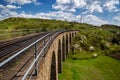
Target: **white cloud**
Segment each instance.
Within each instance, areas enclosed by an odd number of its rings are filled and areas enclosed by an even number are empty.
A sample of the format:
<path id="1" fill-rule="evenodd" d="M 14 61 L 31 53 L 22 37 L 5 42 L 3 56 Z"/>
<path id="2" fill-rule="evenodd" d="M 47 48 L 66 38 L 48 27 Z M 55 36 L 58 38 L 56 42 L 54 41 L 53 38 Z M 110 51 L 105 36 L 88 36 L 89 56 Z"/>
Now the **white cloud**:
<path id="1" fill-rule="evenodd" d="M 72 21 L 80 22 L 81 15 L 74 15 L 73 13 L 69 12 L 58 11 L 56 12 L 42 13 L 38 13 L 34 15 L 27 14 L 23 13 L 25 14 L 18 14 L 22 17 L 30 17 L 33 18 L 31 17 L 38 18 L 51 19 L 63 20 Z M 104 21 L 96 16 L 91 14 L 92 15 L 88 15 L 84 16 L 84 18 L 82 22 L 91 24 L 95 25 L 99 25 L 98 26 L 103 24 L 107 24 L 109 22 L 105 21 Z"/>
<path id="2" fill-rule="evenodd" d="M 56 0 L 56 3 L 52 5 L 52 8 L 58 10 L 65 11 L 76 12 L 77 9 L 84 9 L 86 13 L 92 13 L 97 12 L 102 13 L 105 11 L 103 10 L 111 11 L 115 11 L 115 12 L 120 10 L 118 9 L 117 9 L 116 5 L 119 5 L 119 3 L 120 5 L 119 0 Z"/>
<path id="3" fill-rule="evenodd" d="M 21 8 L 21 6 L 9 5 L 3 6 L 5 5 L 0 5 L 0 9 L 16 9 Z"/>
<path id="4" fill-rule="evenodd" d="M 87 8 L 88 12 L 93 13 L 94 12 L 98 12 L 102 13 L 103 12 L 103 8 L 102 7 L 99 3 L 98 1 L 95 1 L 91 4 L 86 6 L 86 10 Z"/>
<path id="5" fill-rule="evenodd" d="M 104 5 L 102 6 L 104 7 L 109 11 L 114 11 L 118 10 L 116 6 L 116 5 L 120 4 L 119 1 L 120 0 L 109 0 L 111 1 L 106 1 Z"/>
<path id="6" fill-rule="evenodd" d="M 86 6 L 87 2 L 86 4 L 85 0 L 73 0 L 74 2 L 75 9 L 76 8 L 81 8 L 85 6 Z"/>
<path id="7" fill-rule="evenodd" d="M 3 18 L 1 14 L 0 15 L 0 20 L 2 20 L 2 18 Z"/>
<path id="8" fill-rule="evenodd" d="M 73 14 L 69 12 L 58 11 L 56 12 L 43 13 L 38 13 L 37 12 L 36 17 L 41 18 L 53 19 L 62 20 L 73 21 L 77 21 L 79 18 Z M 34 17 L 35 17 L 35 16 L 34 15 Z"/>
<path id="9" fill-rule="evenodd" d="M 21 6 L 9 5 L 3 6 L 5 5 L 0 5 L 0 20 L 2 20 L 9 17 L 16 15 L 18 14 L 12 10 L 14 10 L 20 8 L 21 8 Z"/>
<path id="10" fill-rule="evenodd" d="M 91 24 L 100 26 L 100 25 L 104 24 L 108 24 L 108 22 L 101 19 L 94 15 L 90 14 L 88 16 L 87 14 L 84 18 L 85 21 L 84 22 Z"/>
<path id="11" fill-rule="evenodd" d="M 72 0 L 56 0 L 57 3 L 62 4 L 67 4 L 71 3 Z"/>
<path id="12" fill-rule="evenodd" d="M 105 10 L 111 12 L 118 12 L 119 10 L 116 6 L 116 5 L 120 5 L 119 0 L 86 0 L 87 3 L 86 8 L 87 10 L 83 13 L 92 13 L 96 12 L 103 13 Z"/>
<path id="13" fill-rule="evenodd" d="M 117 21 L 120 22 L 120 16 L 116 16 L 112 19 Z"/>
<path id="14" fill-rule="evenodd" d="M 19 14 L 15 12 L 7 9 L 5 9 L 1 11 L 0 14 L 1 15 L 0 20 L 1 20 L 11 17 L 17 17 L 18 15 Z"/>
<path id="15" fill-rule="evenodd" d="M 80 22 L 81 15 L 76 15 L 70 12 L 65 12 L 61 11 L 51 12 L 46 13 L 40 12 L 33 15 L 34 14 L 26 14 L 23 10 L 23 12 L 18 14 L 18 13 L 11 11 L 7 12 L 6 10 L 6 12 L 4 11 L 5 14 L 2 14 L 2 18 L 0 17 L 2 19 L 4 19 L 10 17 L 17 17 L 32 18 L 36 18 L 51 19 L 62 20 L 73 21 Z M 96 25 L 100 25 L 108 23 L 106 22 L 108 21 L 104 21 L 97 17 L 97 16 L 90 14 L 91 15 L 87 15 L 83 17 L 84 19 L 83 18 L 82 22 L 91 24 Z"/>
<path id="16" fill-rule="evenodd" d="M 35 0 L 3 0 L 11 4 L 17 4 L 21 5 L 33 3 L 37 5 L 40 5 L 40 3 Z"/>
<path id="17" fill-rule="evenodd" d="M 20 6 L 8 5 L 7 4 L 6 8 L 11 9 L 15 9 L 22 8 Z"/>
<path id="18" fill-rule="evenodd" d="M 113 20 L 113 24 L 118 25 L 120 26 L 120 14 L 116 15 L 114 18 L 113 16 L 112 22 Z"/>
<path id="19" fill-rule="evenodd" d="M 52 5 L 53 8 L 57 10 L 64 11 L 76 12 L 77 11 L 73 8 L 68 6 L 60 5 Z"/>
<path id="20" fill-rule="evenodd" d="M 76 12 L 76 9 L 84 7 L 86 4 L 85 0 L 56 0 L 56 3 L 53 5 L 52 6 L 53 9 L 64 11 Z"/>
<path id="21" fill-rule="evenodd" d="M 0 4 L 0 8 L 4 8 L 4 6 Z"/>

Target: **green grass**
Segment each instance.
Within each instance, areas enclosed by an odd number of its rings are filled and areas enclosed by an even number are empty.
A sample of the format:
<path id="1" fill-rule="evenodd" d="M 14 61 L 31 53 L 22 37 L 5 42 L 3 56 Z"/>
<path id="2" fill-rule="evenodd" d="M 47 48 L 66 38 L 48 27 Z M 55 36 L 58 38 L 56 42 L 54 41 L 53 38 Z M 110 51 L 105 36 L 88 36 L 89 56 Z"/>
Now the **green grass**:
<path id="1" fill-rule="evenodd" d="M 73 60 L 70 58 L 69 58 L 64 62 L 63 63 L 63 72 L 60 74 L 59 74 L 58 78 L 59 76 L 59 80 L 120 80 L 120 61 L 119 61 L 107 56 L 98 56 L 97 58 L 85 60 Z"/>

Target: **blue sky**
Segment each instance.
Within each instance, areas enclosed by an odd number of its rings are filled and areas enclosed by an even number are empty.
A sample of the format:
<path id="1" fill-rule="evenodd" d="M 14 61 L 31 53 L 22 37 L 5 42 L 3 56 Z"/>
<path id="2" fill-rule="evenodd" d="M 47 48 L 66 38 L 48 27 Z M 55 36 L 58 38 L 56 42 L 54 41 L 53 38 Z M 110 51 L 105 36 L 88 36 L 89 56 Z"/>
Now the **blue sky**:
<path id="1" fill-rule="evenodd" d="M 80 22 L 80 18 L 82 17 L 82 22 L 91 24 L 95 25 L 110 24 L 114 24 L 120 26 L 120 0 L 1 0 L 0 3 L 0 20 L 3 20 L 10 17 L 17 17 L 34 18 L 52 19 L 62 20 L 73 21 Z"/>

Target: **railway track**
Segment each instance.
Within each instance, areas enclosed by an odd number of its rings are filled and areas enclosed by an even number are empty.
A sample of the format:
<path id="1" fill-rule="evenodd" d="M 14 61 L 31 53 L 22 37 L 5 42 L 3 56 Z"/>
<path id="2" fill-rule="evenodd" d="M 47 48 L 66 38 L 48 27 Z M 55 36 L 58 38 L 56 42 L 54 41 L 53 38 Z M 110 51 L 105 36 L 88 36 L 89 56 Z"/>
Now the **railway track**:
<path id="1" fill-rule="evenodd" d="M 34 46 L 32 47 L 28 50 L 16 57 L 12 60 L 6 64 L 4 66 L 0 67 L 0 80 L 19 80 L 21 79 L 20 76 L 25 73 L 26 68 L 30 65 L 31 62 L 34 58 L 34 54 L 35 48 Z M 50 32 L 45 32 L 47 33 L 41 33 L 25 37 L 15 40 L 14 38 L 14 40 L 9 42 L 8 41 L 6 42 L 2 42 L 4 43 L 0 44 L 0 62 L 4 61 L 5 60 L 18 52 L 34 42 L 44 36 Z M 44 42 L 42 40 L 41 42 L 37 44 L 39 48 L 39 50 L 41 46 L 39 45 L 43 45 Z M 48 39 L 49 38 L 46 38 L 46 42 Z"/>
<path id="2" fill-rule="evenodd" d="M 0 62 L 1 62 L 10 56 L 17 52 L 21 50 L 27 46 L 41 37 L 47 34 L 48 33 L 39 33 L 41 34 L 37 34 L 25 37 L 21 38 L 17 40 L 15 40 L 8 42 L 10 41 L 4 42 L 2 43 L 1 41 L 2 44 L 0 46 Z"/>

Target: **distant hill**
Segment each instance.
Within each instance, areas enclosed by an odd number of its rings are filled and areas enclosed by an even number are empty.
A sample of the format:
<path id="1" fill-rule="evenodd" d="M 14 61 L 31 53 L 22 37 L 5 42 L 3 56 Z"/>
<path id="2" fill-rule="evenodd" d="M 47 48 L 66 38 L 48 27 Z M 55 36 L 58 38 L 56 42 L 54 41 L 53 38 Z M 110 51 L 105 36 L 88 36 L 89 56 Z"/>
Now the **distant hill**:
<path id="1" fill-rule="evenodd" d="M 66 29 L 78 29 L 91 27 L 95 27 L 97 26 L 93 26 L 89 24 L 82 23 L 82 24 L 75 22 L 70 22 L 58 20 L 52 20 L 44 19 L 30 18 L 21 18 L 17 17 L 19 18 L 10 18 L 0 21 L 0 29 L 35 29 L 39 31 L 43 30 L 44 27 L 46 30 L 51 30 Z M 118 28 L 118 26 L 110 25 L 103 25 L 100 27 L 105 28 L 111 27 L 112 29 L 112 27 L 117 28 Z"/>

